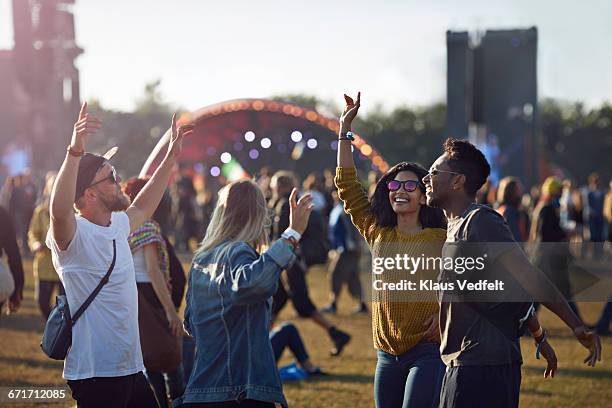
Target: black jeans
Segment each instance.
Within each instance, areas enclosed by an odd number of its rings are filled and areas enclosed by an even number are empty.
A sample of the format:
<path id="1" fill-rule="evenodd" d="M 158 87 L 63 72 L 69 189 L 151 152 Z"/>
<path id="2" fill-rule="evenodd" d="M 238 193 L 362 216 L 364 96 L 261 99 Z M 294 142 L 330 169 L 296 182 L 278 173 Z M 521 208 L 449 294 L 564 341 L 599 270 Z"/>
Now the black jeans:
<path id="1" fill-rule="evenodd" d="M 273 306 L 272 311 L 273 315 L 277 315 L 284 307 L 288 299 L 290 299 L 295 309 L 300 317 L 307 318 L 313 315 L 317 309 L 310 297 L 305 276 L 306 272 L 305 268 L 298 259 L 286 272 L 289 288 L 285 289 L 282 279 L 279 282 L 278 288 L 273 297 Z"/>
<path id="2" fill-rule="evenodd" d="M 132 375 L 117 377 L 97 377 L 80 380 L 68 380 L 67 382 L 72 392 L 72 396 L 77 402 L 77 407 L 82 408 L 158 408 L 159 406 L 152 390 L 143 373 L 140 372 Z"/>
<path id="3" fill-rule="evenodd" d="M 278 362 L 284 350 L 288 347 L 296 358 L 298 362 L 303 363 L 309 359 L 302 339 L 296 327 L 290 323 L 284 323 L 270 333 L 270 339 L 276 362 Z"/>
<path id="4" fill-rule="evenodd" d="M 521 365 L 517 363 L 503 365 L 491 366 L 462 366 L 448 367 L 443 379 L 439 408 L 487 408 L 491 407 L 508 408 L 518 408 L 520 391 L 521 375 Z"/>

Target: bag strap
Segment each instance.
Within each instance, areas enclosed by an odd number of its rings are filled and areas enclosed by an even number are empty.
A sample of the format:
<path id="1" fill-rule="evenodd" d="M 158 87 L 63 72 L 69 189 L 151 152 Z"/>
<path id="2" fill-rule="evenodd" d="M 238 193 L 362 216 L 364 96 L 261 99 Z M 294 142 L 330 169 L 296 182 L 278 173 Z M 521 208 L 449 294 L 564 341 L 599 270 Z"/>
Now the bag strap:
<path id="1" fill-rule="evenodd" d="M 108 283 L 111 274 L 114 268 L 116 259 L 116 242 L 117 241 L 113 240 L 113 256 L 111 264 L 105 276 L 101 280 L 97 286 L 94 290 L 80 307 L 74 315 L 71 320 L 71 324 L 74 325 L 79 317 L 81 316 L 97 295 L 105 284 Z"/>

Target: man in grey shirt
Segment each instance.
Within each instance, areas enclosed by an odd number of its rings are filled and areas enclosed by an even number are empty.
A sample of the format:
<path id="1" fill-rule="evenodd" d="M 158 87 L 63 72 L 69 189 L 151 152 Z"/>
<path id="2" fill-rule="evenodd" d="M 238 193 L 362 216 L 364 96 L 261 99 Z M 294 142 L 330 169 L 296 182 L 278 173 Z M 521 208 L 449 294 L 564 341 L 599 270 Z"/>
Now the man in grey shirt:
<path id="1" fill-rule="evenodd" d="M 591 352 L 585 361 L 592 367 L 600 359 L 601 351 L 600 341 L 572 311 L 563 297 L 541 272 L 530 264 L 502 217 L 488 207 L 475 204 L 475 194 L 489 177 L 490 167 L 482 152 L 467 141 L 450 139 L 444 142 L 444 152 L 433 164 L 428 175 L 424 179 L 428 205 L 443 209 L 448 220 L 447 239 L 442 252 L 443 260 L 449 259 L 451 263 L 444 263 L 439 279 L 441 346 L 441 356 L 447 368 L 443 382 L 440 401 L 440 407 L 518 407 L 521 376 L 520 366 L 522 362 L 518 337 L 524 322 L 528 326 L 549 364 L 554 360 L 553 373 L 556 368 L 554 353 L 546 341 L 546 332 L 542 330 L 532 310 L 530 300 L 534 298 L 560 317 L 573 331 L 579 342 Z"/>

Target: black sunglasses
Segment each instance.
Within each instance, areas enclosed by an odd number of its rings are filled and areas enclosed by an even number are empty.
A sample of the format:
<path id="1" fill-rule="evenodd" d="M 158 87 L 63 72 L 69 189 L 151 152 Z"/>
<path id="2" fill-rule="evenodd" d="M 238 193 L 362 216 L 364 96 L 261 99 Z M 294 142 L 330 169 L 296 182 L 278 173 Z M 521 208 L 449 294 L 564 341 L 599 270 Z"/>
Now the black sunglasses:
<path id="1" fill-rule="evenodd" d="M 403 189 L 408 192 L 412 192 L 416 190 L 421 182 L 414 180 L 407 180 L 403 181 L 395 180 L 391 180 L 387 182 L 387 187 L 390 191 L 394 192 L 399 190 L 403 185 Z"/>
<path id="2" fill-rule="evenodd" d="M 89 185 L 87 188 L 89 188 L 106 181 L 110 181 L 116 184 L 119 184 L 120 180 L 120 179 L 117 174 L 115 168 L 113 167 L 111 172 L 110 175 Z"/>
<path id="3" fill-rule="evenodd" d="M 457 175 L 462 175 L 462 173 L 451 171 L 441 170 L 437 169 L 433 169 L 429 171 L 424 178 L 428 177 L 430 178 L 440 173 L 447 173 Z"/>

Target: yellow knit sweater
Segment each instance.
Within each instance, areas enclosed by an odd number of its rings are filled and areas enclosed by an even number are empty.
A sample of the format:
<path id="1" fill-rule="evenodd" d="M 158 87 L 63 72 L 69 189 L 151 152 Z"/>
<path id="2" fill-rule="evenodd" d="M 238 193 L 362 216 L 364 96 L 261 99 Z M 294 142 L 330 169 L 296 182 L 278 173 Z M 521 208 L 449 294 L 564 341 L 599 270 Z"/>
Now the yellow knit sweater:
<path id="1" fill-rule="evenodd" d="M 426 228 L 417 233 L 409 235 L 401 233 L 397 227 L 379 227 L 374 225 L 375 222 L 367 195 L 357 178 L 356 169 L 352 168 L 337 168 L 335 182 L 338 189 L 339 198 L 343 201 L 345 210 L 351 217 L 353 223 L 367 242 L 373 258 L 402 256 L 415 257 L 439 257 L 446 237 L 446 230 L 436 228 Z M 396 356 L 404 353 L 420 342 L 426 329 L 425 322 L 430 316 L 438 313 L 438 305 L 434 292 L 411 292 L 373 291 L 372 312 L 373 339 L 375 348 Z M 385 282 L 399 282 L 403 279 L 417 282 L 421 279 L 437 279 L 437 271 L 420 269 L 413 276 L 403 269 L 385 269 L 384 273 L 373 275 L 373 279 L 381 280 Z"/>

